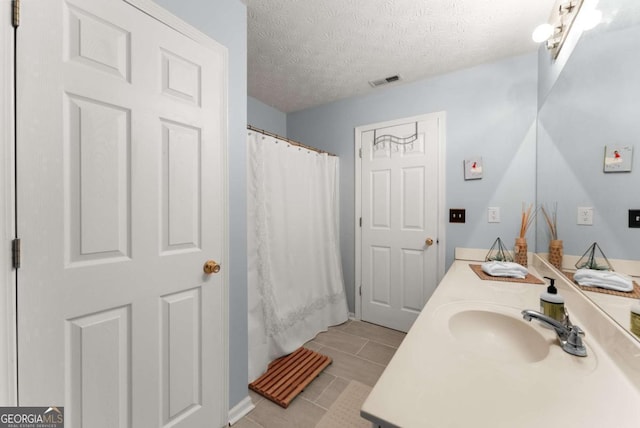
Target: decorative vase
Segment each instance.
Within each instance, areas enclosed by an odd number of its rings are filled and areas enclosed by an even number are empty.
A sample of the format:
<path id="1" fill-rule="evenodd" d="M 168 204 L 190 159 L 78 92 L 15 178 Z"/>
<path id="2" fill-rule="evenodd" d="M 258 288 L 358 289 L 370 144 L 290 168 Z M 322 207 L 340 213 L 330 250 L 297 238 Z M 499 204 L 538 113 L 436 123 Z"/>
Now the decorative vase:
<path id="1" fill-rule="evenodd" d="M 528 266 L 528 250 L 526 238 L 516 238 L 515 242 L 514 253 L 514 262 L 526 267 Z"/>
<path id="2" fill-rule="evenodd" d="M 559 270 L 562 270 L 563 252 L 563 240 L 551 240 L 549 246 L 549 262 L 555 267 Z"/>

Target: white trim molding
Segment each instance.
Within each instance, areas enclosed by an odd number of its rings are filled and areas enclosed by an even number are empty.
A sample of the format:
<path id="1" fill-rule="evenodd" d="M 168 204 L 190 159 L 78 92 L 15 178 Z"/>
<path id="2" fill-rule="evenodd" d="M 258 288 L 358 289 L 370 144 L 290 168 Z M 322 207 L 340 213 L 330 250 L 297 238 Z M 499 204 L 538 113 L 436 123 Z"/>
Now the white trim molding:
<path id="1" fill-rule="evenodd" d="M 250 397 L 251 396 L 247 396 L 231 409 L 229 411 L 229 425 L 232 425 L 239 421 L 241 418 L 245 416 L 252 411 L 255 407 Z"/>
<path id="2" fill-rule="evenodd" d="M 354 187 L 355 189 L 355 214 L 354 218 L 355 240 L 355 250 L 354 265 L 355 271 L 354 280 L 354 295 L 355 307 L 354 320 L 361 320 L 362 317 L 360 289 L 362 280 L 361 275 L 361 264 L 362 260 L 361 249 L 361 242 L 362 236 L 360 224 L 360 219 L 362 215 L 361 193 L 362 179 L 361 181 L 362 167 L 362 161 L 361 157 L 362 145 L 362 139 L 361 135 L 364 127 L 356 127 L 354 130 L 354 139 L 355 179 Z"/>
<path id="3" fill-rule="evenodd" d="M 12 2 L 0 2 L 0 22 L 6 23 L 0 27 L 0 233 L 2 244 L 0 248 L 0 406 L 17 406 L 17 365 L 16 332 L 16 275 L 11 263 L 11 241 L 15 235 L 15 194 L 14 169 L 15 165 L 14 150 L 14 30 L 10 24 L 12 15 Z"/>

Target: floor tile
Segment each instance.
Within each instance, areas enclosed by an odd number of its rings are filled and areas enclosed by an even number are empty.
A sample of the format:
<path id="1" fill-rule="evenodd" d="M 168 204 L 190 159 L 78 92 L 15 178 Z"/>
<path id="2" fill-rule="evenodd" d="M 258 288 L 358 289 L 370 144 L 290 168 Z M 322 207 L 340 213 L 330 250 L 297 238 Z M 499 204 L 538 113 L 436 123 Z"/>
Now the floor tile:
<path id="1" fill-rule="evenodd" d="M 358 353 L 368 341 L 367 339 L 349 334 L 336 330 L 332 329 L 326 332 L 320 333 L 315 337 L 313 341 L 324 346 L 328 346 L 354 355 Z"/>
<path id="2" fill-rule="evenodd" d="M 301 394 L 301 396 L 311 401 L 315 401 L 333 381 L 336 377 L 324 371 L 319 374 L 320 375 L 311 382 Z"/>
<path id="3" fill-rule="evenodd" d="M 326 410 L 316 405 L 302 397 L 298 396 L 291 403 L 287 409 L 284 409 L 269 400 L 264 400 L 259 403 L 253 411 L 249 414 L 249 418 L 253 421 L 257 421 L 265 428 L 295 428 L 314 427 L 324 414 Z"/>
<path id="4" fill-rule="evenodd" d="M 322 347 L 322 345 L 311 340 L 311 341 L 305 343 L 303 346 L 304 347 L 313 351 L 317 351 L 316 352 Z"/>
<path id="5" fill-rule="evenodd" d="M 342 378 L 336 377 L 333 381 L 316 400 L 315 403 L 320 406 L 324 408 L 328 409 L 344 390 L 349 383 L 350 382 Z"/>
<path id="6" fill-rule="evenodd" d="M 361 357 L 379 364 L 385 365 L 386 366 L 394 355 L 396 348 L 381 344 L 373 341 L 369 341 L 358 353 L 357 356 Z"/>
<path id="7" fill-rule="evenodd" d="M 345 322 L 339 325 L 334 326 L 329 329 L 332 329 L 342 331 L 348 327 L 348 326 L 355 321 L 350 319 Z"/>
<path id="8" fill-rule="evenodd" d="M 375 341 L 379 343 L 394 347 L 398 347 L 406 335 L 405 333 L 398 331 L 389 329 L 369 323 L 353 321 L 341 331 L 348 333 Z"/>
<path id="9" fill-rule="evenodd" d="M 331 357 L 334 361 L 324 370 L 329 374 L 349 380 L 356 380 L 367 385 L 372 386 L 375 384 L 385 368 L 383 365 L 377 364 L 356 356 L 328 347 L 323 347 L 320 352 Z"/>
<path id="10" fill-rule="evenodd" d="M 263 426 L 249 418 L 245 416 L 233 425 L 232 424 L 233 428 L 263 428 Z"/>

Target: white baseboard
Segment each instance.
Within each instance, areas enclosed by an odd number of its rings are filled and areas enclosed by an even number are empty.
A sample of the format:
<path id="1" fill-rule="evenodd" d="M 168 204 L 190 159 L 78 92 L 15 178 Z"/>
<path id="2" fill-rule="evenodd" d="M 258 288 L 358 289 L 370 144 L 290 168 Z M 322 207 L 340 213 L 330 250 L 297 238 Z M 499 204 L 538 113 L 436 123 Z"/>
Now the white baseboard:
<path id="1" fill-rule="evenodd" d="M 351 312 L 348 313 L 348 318 L 351 320 L 357 320 L 356 316 L 355 318 L 355 313 Z"/>
<path id="2" fill-rule="evenodd" d="M 228 414 L 229 422 L 230 426 L 237 422 L 243 417 L 253 410 L 255 407 L 249 395 L 244 399 L 231 409 L 229 411 L 229 416 Z"/>

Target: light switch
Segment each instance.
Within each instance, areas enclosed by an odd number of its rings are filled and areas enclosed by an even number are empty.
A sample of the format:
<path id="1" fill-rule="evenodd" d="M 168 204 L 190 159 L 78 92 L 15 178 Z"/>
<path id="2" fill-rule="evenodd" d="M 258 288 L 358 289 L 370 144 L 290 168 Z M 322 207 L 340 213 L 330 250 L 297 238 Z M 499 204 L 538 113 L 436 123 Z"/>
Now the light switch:
<path id="1" fill-rule="evenodd" d="M 629 212 L 629 228 L 640 228 L 640 210 L 634 209 L 630 209 Z"/>
<path id="2" fill-rule="evenodd" d="M 577 224 L 580 225 L 593 225 L 593 207 L 578 207 Z"/>
<path id="3" fill-rule="evenodd" d="M 450 213 L 449 220 L 450 223 L 465 223 L 466 219 L 466 210 L 464 209 L 450 209 Z"/>
<path id="4" fill-rule="evenodd" d="M 498 207 L 489 207 L 488 210 L 488 222 L 491 223 L 500 223 L 501 219 L 500 218 L 500 208 Z"/>

